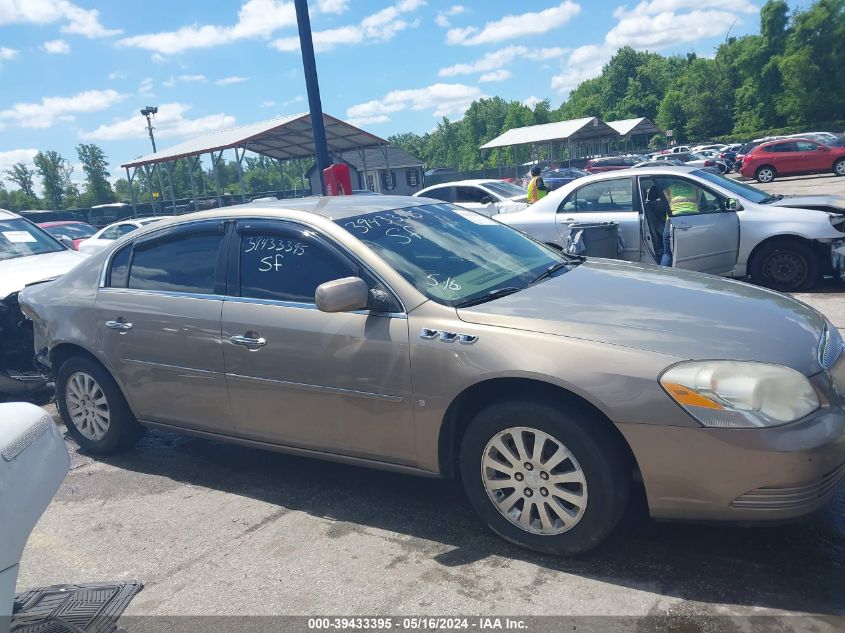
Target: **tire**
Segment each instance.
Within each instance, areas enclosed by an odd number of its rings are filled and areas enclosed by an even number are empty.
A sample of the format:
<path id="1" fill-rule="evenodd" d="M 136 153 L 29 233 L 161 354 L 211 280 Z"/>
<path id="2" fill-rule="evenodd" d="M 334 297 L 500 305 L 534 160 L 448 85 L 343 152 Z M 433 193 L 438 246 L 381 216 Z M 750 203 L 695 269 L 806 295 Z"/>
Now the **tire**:
<path id="1" fill-rule="evenodd" d="M 85 451 L 103 455 L 114 454 L 131 448 L 143 434 L 143 428 L 137 423 L 122 393 L 111 375 L 97 362 L 84 356 L 73 356 L 65 361 L 58 370 L 56 378 L 56 392 L 58 409 L 70 434 Z"/>
<path id="2" fill-rule="evenodd" d="M 755 178 L 758 182 L 766 184 L 774 181 L 777 176 L 777 172 L 773 167 L 769 166 L 761 166 L 756 170 L 755 174 Z"/>
<path id="3" fill-rule="evenodd" d="M 516 400 L 492 404 L 480 412 L 470 423 L 463 437 L 460 450 L 460 470 L 463 484 L 472 506 L 492 531 L 512 543 L 545 553 L 570 556 L 584 553 L 601 543 L 615 527 L 627 505 L 631 482 L 630 460 L 622 442 L 604 420 L 585 408 L 552 401 L 542 402 Z M 521 437 L 527 454 L 535 450 L 540 434 L 545 434 L 541 453 L 530 457 L 531 470 L 519 462 L 513 452 L 515 437 Z M 506 478 L 502 453 L 494 446 L 496 442 L 510 451 L 512 477 Z M 503 471 L 482 466 L 491 460 L 497 460 Z M 540 519 L 538 500 L 542 505 L 547 521 Z M 557 459 L 562 459 L 547 472 L 543 468 Z M 561 477 L 561 483 L 549 486 L 546 482 Z M 557 507 L 554 520 L 548 511 Z M 528 515 L 523 511 L 529 503 Z"/>
<path id="4" fill-rule="evenodd" d="M 756 284 L 784 292 L 794 292 L 808 289 L 814 285 L 819 278 L 820 270 L 818 257 L 814 251 L 804 243 L 794 240 L 776 240 L 763 245 L 754 256 L 750 268 L 751 279 Z"/>
<path id="5" fill-rule="evenodd" d="M 833 166 L 833 173 L 838 176 L 845 176 L 845 158 L 836 161 Z"/>

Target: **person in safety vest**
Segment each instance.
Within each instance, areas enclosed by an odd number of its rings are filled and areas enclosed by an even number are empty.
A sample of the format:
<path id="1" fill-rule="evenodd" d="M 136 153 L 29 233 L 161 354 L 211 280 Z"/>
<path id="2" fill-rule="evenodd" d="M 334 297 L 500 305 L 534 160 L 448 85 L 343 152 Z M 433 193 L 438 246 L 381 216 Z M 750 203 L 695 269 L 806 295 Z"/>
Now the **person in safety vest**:
<path id="1" fill-rule="evenodd" d="M 674 179 L 664 188 L 663 192 L 669 207 L 663 234 L 663 254 L 659 265 L 672 267 L 673 259 L 671 248 L 671 217 L 688 214 L 699 214 L 700 207 L 701 189 L 697 187 L 691 182 L 679 179 Z"/>
<path id="2" fill-rule="evenodd" d="M 541 176 L 541 170 L 539 166 L 536 166 L 531 169 L 531 175 L 532 177 L 527 189 L 528 193 L 527 198 L 529 204 L 536 202 L 547 194 L 548 190 Z"/>

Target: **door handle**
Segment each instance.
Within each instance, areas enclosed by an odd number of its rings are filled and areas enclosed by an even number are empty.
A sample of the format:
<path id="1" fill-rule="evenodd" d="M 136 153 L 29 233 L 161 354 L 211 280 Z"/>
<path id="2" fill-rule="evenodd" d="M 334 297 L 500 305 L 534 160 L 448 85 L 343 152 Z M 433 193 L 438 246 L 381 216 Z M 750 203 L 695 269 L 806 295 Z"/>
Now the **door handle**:
<path id="1" fill-rule="evenodd" d="M 118 320 L 111 320 L 105 322 L 105 326 L 110 329 L 117 330 L 123 332 L 127 332 L 133 328 L 133 324 L 120 319 Z"/>
<path id="2" fill-rule="evenodd" d="M 674 225 L 676 229 L 684 231 L 691 229 L 691 225 L 685 222 L 683 223 L 679 223 Z"/>
<path id="3" fill-rule="evenodd" d="M 262 337 L 253 337 L 237 335 L 230 337 L 230 341 L 235 344 L 245 347 L 253 351 L 260 349 L 262 347 L 267 345 L 267 341 Z"/>
<path id="4" fill-rule="evenodd" d="M 567 218 L 563 221 L 566 222 L 574 222 L 576 221 L 575 218 Z"/>

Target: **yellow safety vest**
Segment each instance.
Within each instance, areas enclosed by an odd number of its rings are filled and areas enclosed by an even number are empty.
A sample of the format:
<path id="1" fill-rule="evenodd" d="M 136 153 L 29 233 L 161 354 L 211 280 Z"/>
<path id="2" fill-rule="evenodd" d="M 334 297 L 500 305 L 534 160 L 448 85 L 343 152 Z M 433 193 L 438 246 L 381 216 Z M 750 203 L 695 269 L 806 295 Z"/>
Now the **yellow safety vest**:
<path id="1" fill-rule="evenodd" d="M 547 195 L 547 191 L 541 190 L 538 189 L 538 184 L 537 182 L 540 176 L 535 176 L 530 181 L 527 189 L 528 193 L 527 197 L 529 205 L 537 201 L 546 195 Z"/>
<path id="2" fill-rule="evenodd" d="M 667 188 L 666 195 L 671 213 L 674 216 L 686 214 L 694 214 L 699 212 L 699 191 L 690 183 L 678 181 L 672 184 Z"/>

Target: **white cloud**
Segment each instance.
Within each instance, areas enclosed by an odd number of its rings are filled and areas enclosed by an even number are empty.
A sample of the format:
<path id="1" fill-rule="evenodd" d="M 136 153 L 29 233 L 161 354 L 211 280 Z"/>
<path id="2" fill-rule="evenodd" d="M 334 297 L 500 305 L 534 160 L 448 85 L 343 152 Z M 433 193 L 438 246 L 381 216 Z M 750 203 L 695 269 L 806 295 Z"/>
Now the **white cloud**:
<path id="1" fill-rule="evenodd" d="M 89 38 L 106 37 L 117 35 L 123 32 L 118 29 L 106 29 L 99 21 L 99 12 L 93 9 L 89 10 L 83 9 L 67 0 L 0 0 L 0 25 L 29 23 L 43 25 L 58 22 L 64 22 L 60 30 L 65 33 L 84 35 Z"/>
<path id="2" fill-rule="evenodd" d="M 572 51 L 561 72 L 552 77 L 551 86 L 562 93 L 571 90 L 583 81 L 599 75 L 603 67 L 622 46 L 630 46 L 636 49 L 656 50 L 709 38 L 724 36 L 734 23 L 741 23 L 740 13 L 751 14 L 760 11 L 758 7 L 745 0 L 643 0 L 632 9 L 625 6 L 618 7 L 613 13 L 618 23 L 606 34 L 603 44 L 582 46 Z"/>
<path id="3" fill-rule="evenodd" d="M 447 28 L 451 26 L 449 18 L 467 12 L 467 8 L 461 5 L 455 5 L 447 10 L 438 12 L 435 21 L 437 25 L 443 28 Z"/>
<path id="4" fill-rule="evenodd" d="M 389 114 L 409 109 L 418 111 L 431 109 L 436 118 L 453 115 L 462 116 L 472 102 L 486 96 L 477 87 L 460 84 L 452 84 L 438 83 L 424 88 L 392 91 L 379 100 L 375 100 L 353 106 L 347 109 L 347 117 L 361 122 L 382 123 L 389 121 Z"/>
<path id="5" fill-rule="evenodd" d="M 138 92 L 139 96 L 154 96 L 153 87 L 153 82 L 152 78 L 148 77 L 143 79 L 139 87 Z"/>
<path id="6" fill-rule="evenodd" d="M 206 76 L 202 74 L 196 74 L 192 75 L 184 74 L 177 77 L 172 76 L 161 84 L 166 87 L 172 87 L 178 83 L 203 83 L 207 82 Z"/>
<path id="7" fill-rule="evenodd" d="M 247 77 L 239 76 L 229 76 L 216 80 L 214 83 L 219 86 L 224 86 L 245 82 L 249 79 Z"/>
<path id="8" fill-rule="evenodd" d="M 532 49 L 519 45 L 512 45 L 486 54 L 472 63 L 462 63 L 440 69 L 437 74 L 442 77 L 447 77 L 487 72 L 502 68 L 517 60 L 524 59 L 541 60 L 548 60 L 562 57 L 566 53 L 567 49 L 556 47 Z"/>
<path id="9" fill-rule="evenodd" d="M 287 107 L 295 104 L 304 102 L 304 97 L 300 95 L 296 96 L 283 102 L 282 105 L 283 107 Z"/>
<path id="10" fill-rule="evenodd" d="M 522 101 L 522 104 L 529 108 L 533 110 L 535 106 L 544 100 L 532 95 Z"/>
<path id="11" fill-rule="evenodd" d="M 76 114 L 91 113 L 105 110 L 126 99 L 127 95 L 110 90 L 92 90 L 79 93 L 69 97 L 43 97 L 40 103 L 18 103 L 8 109 L 0 111 L 0 121 L 11 121 L 20 127 L 29 128 L 48 128 L 52 126 L 56 119 L 71 120 Z"/>
<path id="12" fill-rule="evenodd" d="M 34 156 L 40 151 L 36 149 L 16 149 L 14 150 L 4 151 L 0 152 L 0 182 L 4 182 L 8 185 L 14 185 L 6 176 L 5 172 L 15 164 L 22 162 L 32 167 Z"/>
<path id="13" fill-rule="evenodd" d="M 348 10 L 348 0 L 317 0 L 316 7 L 318 12 L 328 14 L 339 14 Z"/>
<path id="14" fill-rule="evenodd" d="M 239 9 L 237 22 L 230 26 L 206 25 L 196 25 L 186 26 L 176 30 L 138 35 L 125 38 L 118 41 L 118 46 L 140 48 L 154 51 L 160 55 L 176 54 L 190 49 L 214 47 L 243 39 L 266 38 L 278 29 L 296 25 L 295 9 L 291 2 L 276 0 L 248 0 Z"/>
<path id="15" fill-rule="evenodd" d="M 420 23 L 418 19 L 410 21 L 402 18 L 403 14 L 413 12 L 425 4 L 425 0 L 402 0 L 362 19 L 360 23 L 353 25 L 348 25 L 321 31 L 313 31 L 312 36 L 315 50 L 319 52 L 328 51 L 339 45 L 352 45 L 368 42 L 382 42 L 391 40 L 400 32 L 407 29 L 418 27 Z M 283 52 L 300 52 L 299 40 L 297 36 L 275 39 L 270 45 Z"/>
<path id="16" fill-rule="evenodd" d="M 124 71 L 115 71 L 108 74 L 108 79 L 112 81 L 119 80 L 124 80 L 128 77 Z"/>
<path id="17" fill-rule="evenodd" d="M 472 27 L 450 29 L 447 33 L 447 43 L 454 45 L 458 44 L 468 46 L 500 42 L 515 38 L 545 33 L 565 25 L 580 12 L 581 6 L 570 0 L 566 0 L 559 5 L 537 12 L 531 12 L 518 15 L 510 15 L 493 22 L 487 22 L 483 28 Z"/>
<path id="18" fill-rule="evenodd" d="M 482 74 L 479 78 L 479 82 L 494 82 L 503 81 L 508 79 L 512 76 L 512 72 L 506 69 L 500 69 Z"/>
<path id="19" fill-rule="evenodd" d="M 385 115 L 377 115 L 366 117 L 350 118 L 346 119 L 348 123 L 354 126 L 359 127 L 378 124 L 382 124 L 390 122 L 390 118 Z"/>
<path id="20" fill-rule="evenodd" d="M 0 47 L 0 61 L 8 61 L 13 59 L 17 57 L 19 53 L 18 50 L 7 47 Z"/>
<path id="21" fill-rule="evenodd" d="M 191 109 L 190 105 L 176 102 L 172 103 L 162 104 L 154 120 L 155 130 L 157 138 L 169 138 L 196 135 L 228 128 L 233 126 L 236 122 L 236 117 L 222 113 L 213 114 L 193 119 L 186 118 L 185 114 Z M 136 113 L 128 118 L 99 126 L 96 130 L 80 132 L 80 136 L 83 140 L 104 141 L 135 139 L 143 139 L 147 135 L 145 119 Z"/>
<path id="22" fill-rule="evenodd" d="M 270 108 L 275 107 L 276 103 L 275 101 L 271 100 L 265 100 L 261 102 L 259 107 L 264 108 Z"/>
<path id="23" fill-rule="evenodd" d="M 70 53 L 71 49 L 68 43 L 64 40 L 60 39 L 45 41 L 43 45 L 43 50 L 49 54 L 66 54 Z"/>

